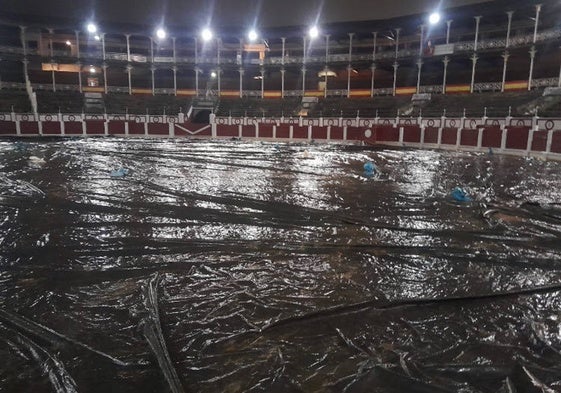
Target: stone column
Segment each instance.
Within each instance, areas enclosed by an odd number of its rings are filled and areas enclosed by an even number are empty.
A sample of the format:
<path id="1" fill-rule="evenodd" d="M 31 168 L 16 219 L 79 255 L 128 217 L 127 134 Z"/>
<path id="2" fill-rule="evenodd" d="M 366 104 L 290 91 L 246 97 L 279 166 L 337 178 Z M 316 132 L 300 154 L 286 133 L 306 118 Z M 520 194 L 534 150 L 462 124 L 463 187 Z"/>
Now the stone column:
<path id="1" fill-rule="evenodd" d="M 451 25 L 453 21 L 454 20 L 447 20 L 446 24 L 447 24 L 446 40 L 446 44 L 449 44 L 450 39 L 450 35 Z"/>
<path id="2" fill-rule="evenodd" d="M 216 70 L 217 76 L 217 87 L 218 97 L 220 97 L 221 89 L 221 77 L 222 69 L 219 67 L 217 67 L 217 72 Z"/>
<path id="3" fill-rule="evenodd" d="M 76 58 L 79 59 L 80 57 L 80 51 L 79 38 L 80 32 L 77 30 L 75 30 L 76 49 Z"/>
<path id="4" fill-rule="evenodd" d="M 306 74 L 306 68 L 304 65 L 302 68 L 302 96 L 306 95 L 305 94 L 305 90 Z"/>
<path id="5" fill-rule="evenodd" d="M 51 61 L 54 56 L 53 47 L 53 38 L 54 30 L 52 29 L 48 29 L 49 33 L 49 41 L 50 53 Z"/>
<path id="6" fill-rule="evenodd" d="M 351 85 L 350 87 L 351 78 L 352 66 L 349 64 L 347 67 L 347 98 L 350 98 L 351 88 L 350 90 Z"/>
<path id="7" fill-rule="evenodd" d="M 502 82 L 501 85 L 501 92 L 504 92 L 505 88 L 506 77 L 507 65 L 509 57 L 510 56 L 508 51 L 506 49 L 505 51 L 502 55 L 504 61 L 503 64 Z"/>
<path id="8" fill-rule="evenodd" d="M 533 44 L 535 44 L 536 43 L 538 26 L 539 24 L 539 17 L 541 9 L 541 4 L 537 4 L 536 6 L 535 4 L 536 12 L 534 28 L 533 39 Z"/>
<path id="9" fill-rule="evenodd" d="M 477 54 L 474 53 L 471 58 L 472 62 L 472 73 L 470 87 L 470 93 L 473 93 L 474 91 L 474 87 L 475 75 L 476 65 L 478 58 Z"/>
<path id="10" fill-rule="evenodd" d="M 446 94 L 447 75 L 447 68 L 450 61 L 449 57 L 447 56 L 445 56 L 443 60 L 444 67 L 443 76 L 442 90 L 442 94 Z"/>
<path id="11" fill-rule="evenodd" d="M 127 57 L 127 61 L 129 62 L 131 61 L 130 46 L 130 34 L 125 34 L 126 39 Z"/>
<path id="12" fill-rule="evenodd" d="M 107 72 L 108 65 L 105 63 L 102 64 L 104 83 L 104 93 L 107 94 L 108 92 Z"/>
<path id="13" fill-rule="evenodd" d="M 396 60 L 393 65 L 394 72 L 393 75 L 393 96 L 397 95 L 396 94 L 396 86 L 397 70 L 399 66 L 398 62 Z"/>
<path id="14" fill-rule="evenodd" d="M 372 61 L 375 61 L 376 59 L 376 55 L 377 37 L 377 32 L 372 32 L 373 36 L 373 48 L 372 57 Z"/>
<path id="15" fill-rule="evenodd" d="M 173 62 L 174 63 L 176 63 L 177 56 L 176 55 L 176 37 L 171 37 L 172 43 Z"/>
<path id="16" fill-rule="evenodd" d="M 476 52 L 477 51 L 478 43 L 479 29 L 481 16 L 476 16 L 474 18 L 476 22 L 476 27 L 474 43 L 474 52 Z"/>
<path id="17" fill-rule="evenodd" d="M 399 58 L 398 57 L 399 45 L 399 39 L 401 28 L 396 28 L 395 31 L 396 31 L 395 48 L 395 59 Z"/>
<path id="18" fill-rule="evenodd" d="M 420 58 L 423 54 L 423 48 L 424 30 L 425 26 L 426 25 L 422 24 L 420 26 L 420 39 L 419 52 L 419 56 Z"/>
<path id="19" fill-rule="evenodd" d="M 199 94 L 199 73 L 203 70 L 199 69 L 201 68 L 195 67 L 195 83 L 196 95 L 198 98 Z"/>
<path id="20" fill-rule="evenodd" d="M 325 35 L 326 48 L 325 53 L 325 64 L 327 68 L 329 56 L 329 43 L 330 35 Z"/>
<path id="21" fill-rule="evenodd" d="M 421 72 L 422 68 L 423 62 L 421 58 L 420 57 L 416 63 L 418 68 L 417 83 L 416 92 L 419 93 L 420 93 Z"/>
<path id="22" fill-rule="evenodd" d="M 260 69 L 261 81 L 261 98 L 263 99 L 265 98 L 264 93 L 264 82 L 265 72 L 264 68 L 262 68 Z"/>
<path id="23" fill-rule="evenodd" d="M 150 53 L 151 63 L 154 63 L 154 41 L 152 37 L 149 37 L 150 43 Z"/>
<path id="24" fill-rule="evenodd" d="M 243 96 L 243 80 L 244 70 L 241 66 L 238 70 L 239 74 L 239 97 L 242 98 Z"/>
<path id="25" fill-rule="evenodd" d="M 155 72 L 156 68 L 155 66 L 151 66 L 150 68 L 151 72 L 151 86 L 152 94 L 154 97 L 155 93 Z"/>
<path id="26" fill-rule="evenodd" d="M 282 55 L 281 64 L 284 65 L 285 63 L 285 49 L 286 39 L 285 37 L 281 37 L 282 45 Z M 284 73 L 283 74 L 284 76 Z"/>
<path id="27" fill-rule="evenodd" d="M 327 74 L 329 70 L 328 65 L 327 67 L 327 63 L 324 68 L 324 98 L 328 97 L 327 96 L 328 77 Z"/>
<path id="28" fill-rule="evenodd" d="M 105 33 L 101 33 L 100 35 L 102 47 L 102 60 L 104 61 L 106 60 L 106 56 L 105 39 Z"/>
<path id="29" fill-rule="evenodd" d="M 530 91 L 532 87 L 533 76 L 533 72 L 534 66 L 535 56 L 537 52 L 534 46 L 533 45 L 529 52 L 530 54 L 530 66 L 528 82 L 528 91 Z"/>
<path id="30" fill-rule="evenodd" d="M 508 11 L 507 14 L 508 20 L 507 29 L 506 42 L 505 47 L 508 48 L 510 44 L 510 38 L 512 19 L 514 11 Z"/>
<path id="31" fill-rule="evenodd" d="M 195 56 L 195 64 L 197 64 L 199 63 L 198 54 L 198 40 L 195 36 L 194 40 Z"/>
<path id="32" fill-rule="evenodd" d="M 26 82 L 29 81 L 28 66 L 29 62 L 27 58 L 24 58 L 22 62 L 23 64 L 24 71 L 24 75 Z"/>
<path id="33" fill-rule="evenodd" d="M 52 91 L 55 92 L 56 92 L 56 84 L 55 75 L 54 66 L 55 64 L 53 60 L 51 60 L 51 64 L 52 82 Z"/>
<path id="34" fill-rule="evenodd" d="M 27 50 L 26 31 L 26 26 L 19 26 L 20 30 L 20 39 L 23 51 L 24 58 L 25 57 L 27 56 Z"/>
<path id="35" fill-rule="evenodd" d="M 81 63 L 77 63 L 78 69 L 79 67 L 78 78 L 79 87 L 79 91 L 81 94 L 83 90 L 82 73 L 82 65 Z"/>
<path id="36" fill-rule="evenodd" d="M 284 98 L 285 84 L 285 73 L 286 71 L 283 67 L 281 70 L 281 98 Z"/>
<path id="37" fill-rule="evenodd" d="M 172 67 L 173 75 L 174 93 L 175 96 L 177 96 L 177 66 L 173 65 L 175 66 Z"/>
<path id="38" fill-rule="evenodd" d="M 377 64 L 373 63 L 370 68 L 371 70 L 371 97 L 374 97 L 374 89 L 375 75 L 376 65 Z"/>
<path id="39" fill-rule="evenodd" d="M 126 69 L 128 76 L 128 81 L 129 95 L 132 95 L 132 79 L 131 74 L 132 70 L 132 66 L 130 64 L 128 65 L 127 65 Z"/>

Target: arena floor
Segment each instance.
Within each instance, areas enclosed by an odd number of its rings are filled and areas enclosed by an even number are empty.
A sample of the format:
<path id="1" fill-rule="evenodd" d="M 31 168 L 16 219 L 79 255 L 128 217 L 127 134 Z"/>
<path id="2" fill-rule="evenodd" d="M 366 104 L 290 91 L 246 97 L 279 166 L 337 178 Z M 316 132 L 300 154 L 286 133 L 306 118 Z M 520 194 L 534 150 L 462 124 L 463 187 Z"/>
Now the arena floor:
<path id="1" fill-rule="evenodd" d="M 380 149 L 347 146 L 195 141 L 92 139 L 0 143 L 0 373 L 0 391 L 11 392 L 448 392 L 536 392 L 561 390 L 561 163 L 492 154 Z M 457 186 L 466 188 L 474 202 L 454 203 L 449 192 Z M 363 175 L 363 164 L 373 160 L 381 173 L 371 178 Z M 129 170 L 123 177 L 110 175 L 121 167 Z"/>

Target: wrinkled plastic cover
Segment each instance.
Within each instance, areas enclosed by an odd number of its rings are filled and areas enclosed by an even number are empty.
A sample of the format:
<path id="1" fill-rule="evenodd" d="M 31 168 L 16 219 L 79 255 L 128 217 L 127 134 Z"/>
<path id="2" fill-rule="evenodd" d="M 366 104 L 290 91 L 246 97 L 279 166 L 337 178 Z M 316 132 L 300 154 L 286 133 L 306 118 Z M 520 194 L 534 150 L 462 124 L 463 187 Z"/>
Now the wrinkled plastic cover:
<path id="1" fill-rule="evenodd" d="M 313 145 L 193 141 L 94 139 L 25 142 L 25 149 L 8 140 L 0 144 L 0 391 L 67 392 L 550 392 L 561 391 L 561 163 L 489 154 Z M 474 201 L 456 202 L 449 192 L 462 186 Z M 376 176 L 363 176 L 365 162 L 376 164 Z M 126 167 L 126 176 L 115 178 L 110 173 Z"/>

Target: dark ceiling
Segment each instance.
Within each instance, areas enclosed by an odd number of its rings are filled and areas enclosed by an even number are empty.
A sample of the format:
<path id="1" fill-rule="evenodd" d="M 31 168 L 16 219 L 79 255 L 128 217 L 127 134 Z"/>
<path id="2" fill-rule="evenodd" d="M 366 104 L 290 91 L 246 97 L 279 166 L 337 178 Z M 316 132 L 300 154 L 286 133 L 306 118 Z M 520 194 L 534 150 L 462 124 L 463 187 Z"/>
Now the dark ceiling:
<path id="1" fill-rule="evenodd" d="M 1 0 L 0 12 L 6 16 L 48 24 L 63 20 L 84 20 L 92 18 L 102 25 L 126 24 L 143 26 L 163 24 L 187 30 L 196 30 L 208 23 L 217 28 L 224 28 L 256 25 L 258 27 L 267 29 L 279 27 L 302 26 L 317 22 L 321 24 L 329 24 L 343 22 L 372 21 L 428 12 L 438 7 L 447 8 L 485 2 L 490 0 L 307 0 L 122 0 Z"/>

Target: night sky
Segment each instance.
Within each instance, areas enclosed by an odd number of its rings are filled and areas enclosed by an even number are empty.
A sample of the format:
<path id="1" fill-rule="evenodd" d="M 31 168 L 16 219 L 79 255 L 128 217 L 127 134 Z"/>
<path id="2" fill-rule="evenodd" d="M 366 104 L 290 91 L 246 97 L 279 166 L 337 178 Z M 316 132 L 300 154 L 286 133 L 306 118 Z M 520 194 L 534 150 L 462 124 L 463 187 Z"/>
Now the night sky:
<path id="1" fill-rule="evenodd" d="M 157 25 L 161 23 L 189 30 L 196 30 L 207 23 L 217 27 L 251 26 L 257 21 L 257 27 L 268 28 L 283 26 L 297 26 L 308 25 L 317 20 L 321 24 L 339 22 L 350 22 L 391 18 L 408 15 L 428 12 L 442 3 L 443 8 L 484 2 L 485 0 L 398 0 L 392 1 L 382 0 L 195 0 L 46 0 L 1 0 L 0 14 L 28 18 L 40 15 L 41 22 L 51 20 L 83 20 L 92 18 L 101 24 L 110 24 L 123 23 L 139 25 Z"/>

